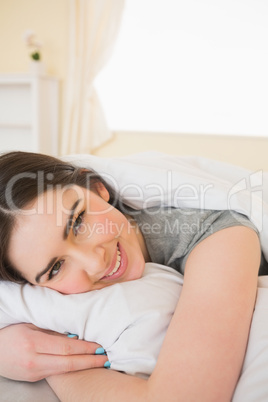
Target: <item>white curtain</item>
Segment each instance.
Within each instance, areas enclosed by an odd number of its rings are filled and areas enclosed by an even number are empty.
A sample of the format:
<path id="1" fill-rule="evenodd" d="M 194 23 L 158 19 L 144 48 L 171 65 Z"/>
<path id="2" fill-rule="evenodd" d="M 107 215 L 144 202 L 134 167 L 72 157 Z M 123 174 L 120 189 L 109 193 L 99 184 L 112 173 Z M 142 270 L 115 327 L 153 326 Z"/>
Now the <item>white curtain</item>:
<path id="1" fill-rule="evenodd" d="M 61 149 L 61 154 L 78 153 L 88 153 L 111 138 L 111 133 L 107 125 L 101 105 L 93 85 L 96 76 L 107 61 L 112 51 L 120 24 L 125 0 L 70 0 L 70 43 L 68 75 L 65 104 L 65 117 Z"/>

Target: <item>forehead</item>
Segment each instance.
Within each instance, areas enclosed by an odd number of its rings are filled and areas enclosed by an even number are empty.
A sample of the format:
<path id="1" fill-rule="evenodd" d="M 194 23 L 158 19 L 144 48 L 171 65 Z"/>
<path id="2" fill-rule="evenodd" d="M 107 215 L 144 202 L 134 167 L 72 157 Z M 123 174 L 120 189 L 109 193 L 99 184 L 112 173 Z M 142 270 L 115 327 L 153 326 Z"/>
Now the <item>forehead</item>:
<path id="1" fill-rule="evenodd" d="M 63 220 L 65 216 L 70 214 L 71 209 L 73 200 L 83 199 L 87 198 L 87 190 L 84 189 L 78 186 L 71 186 L 63 188 L 58 188 L 55 190 L 51 190 L 41 194 L 34 201 L 29 204 L 24 208 L 17 213 L 16 219 L 16 228 L 26 225 L 30 222 L 33 222 L 45 219 L 51 218 L 56 221 L 57 226 L 61 225 L 65 222 Z"/>
<path id="2" fill-rule="evenodd" d="M 34 201 L 29 204 L 24 208 L 18 212 L 16 219 L 17 226 L 27 225 L 28 222 L 33 221 L 37 221 L 50 218 L 51 216 L 52 220 L 56 220 L 57 226 L 63 224 L 62 218 L 70 214 L 71 209 L 73 201 L 79 199 L 83 200 L 85 199 L 89 201 L 89 197 L 90 191 L 75 185 L 62 188 L 60 187 L 53 190 L 48 191 L 39 195 Z"/>
<path id="3" fill-rule="evenodd" d="M 77 199 L 82 199 L 86 197 L 90 192 L 83 188 L 75 185 L 67 186 L 62 189 L 60 186 L 53 190 L 51 190 L 39 195 L 37 199 L 35 199 L 31 205 L 26 206 L 23 211 L 21 215 L 25 216 L 34 215 L 42 215 L 46 214 L 53 215 L 59 215 L 63 213 L 69 213 L 71 208 L 70 201 Z"/>

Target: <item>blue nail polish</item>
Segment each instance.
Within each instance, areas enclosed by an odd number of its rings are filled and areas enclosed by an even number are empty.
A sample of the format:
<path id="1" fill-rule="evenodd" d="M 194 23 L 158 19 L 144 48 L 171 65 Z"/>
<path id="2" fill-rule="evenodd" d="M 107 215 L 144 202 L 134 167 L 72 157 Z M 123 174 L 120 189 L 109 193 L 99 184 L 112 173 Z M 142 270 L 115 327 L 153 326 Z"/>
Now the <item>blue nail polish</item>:
<path id="1" fill-rule="evenodd" d="M 105 354 L 105 350 L 101 347 L 100 347 L 96 349 L 95 354 L 97 355 L 101 355 Z"/>
<path id="2" fill-rule="evenodd" d="M 104 365 L 104 368 L 110 368 L 111 364 L 109 361 L 106 361 Z"/>
<path id="3" fill-rule="evenodd" d="M 77 334 L 73 334 L 69 333 L 67 335 L 68 338 L 73 338 L 77 337 L 78 339 L 78 335 Z"/>

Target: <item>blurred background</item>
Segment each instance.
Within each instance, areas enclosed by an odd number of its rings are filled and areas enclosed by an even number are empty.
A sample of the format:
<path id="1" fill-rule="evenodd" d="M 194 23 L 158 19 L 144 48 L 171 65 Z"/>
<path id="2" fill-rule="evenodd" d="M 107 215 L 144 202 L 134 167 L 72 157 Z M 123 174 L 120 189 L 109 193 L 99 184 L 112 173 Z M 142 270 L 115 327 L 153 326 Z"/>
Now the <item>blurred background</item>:
<path id="1" fill-rule="evenodd" d="M 179 155 L 199 155 L 254 169 L 268 169 L 268 2 L 264 0 L 0 0 L 0 151 L 14 149 L 34 150 L 58 155 L 74 153 L 90 153 L 102 156 L 121 156 L 148 150 L 156 150 Z M 35 60 L 32 55 L 37 52 L 41 58 Z"/>

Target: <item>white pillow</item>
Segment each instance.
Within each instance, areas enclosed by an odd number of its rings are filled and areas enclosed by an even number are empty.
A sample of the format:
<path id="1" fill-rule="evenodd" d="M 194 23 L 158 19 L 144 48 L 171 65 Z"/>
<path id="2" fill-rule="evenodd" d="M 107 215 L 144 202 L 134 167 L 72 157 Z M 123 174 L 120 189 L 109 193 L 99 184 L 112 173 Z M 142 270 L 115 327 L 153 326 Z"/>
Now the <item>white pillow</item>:
<path id="1" fill-rule="evenodd" d="M 102 345 L 107 352 L 112 369 L 123 371 L 129 374 L 147 376 L 151 374 L 157 361 L 158 355 L 182 288 L 183 276 L 171 268 L 152 263 L 146 263 L 143 277 L 137 280 L 115 284 L 102 289 L 80 294 L 64 295 L 48 288 L 25 285 L 21 286 L 10 282 L 0 282 L 0 328 L 13 323 L 24 322 L 32 323 L 41 328 L 53 330 L 60 333 L 69 332 L 79 335 L 80 339 L 96 342 Z"/>
<path id="2" fill-rule="evenodd" d="M 79 334 L 80 338 L 98 341 L 107 349 L 112 368 L 134 374 L 150 374 L 154 367 L 161 345 L 181 291 L 183 280 L 182 276 L 170 268 L 151 263 L 146 265 L 145 275 L 143 279 L 116 285 L 97 291 L 76 295 L 62 295 L 52 290 L 28 285 L 22 286 L 7 282 L 0 282 L 0 327 L 19 322 L 31 322 L 43 328 L 52 329 L 63 333 L 67 331 Z M 258 281 L 258 289 L 255 310 L 253 316 L 247 351 L 241 375 L 233 397 L 233 402 L 268 402 L 268 277 L 260 277 Z"/>

